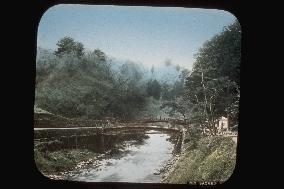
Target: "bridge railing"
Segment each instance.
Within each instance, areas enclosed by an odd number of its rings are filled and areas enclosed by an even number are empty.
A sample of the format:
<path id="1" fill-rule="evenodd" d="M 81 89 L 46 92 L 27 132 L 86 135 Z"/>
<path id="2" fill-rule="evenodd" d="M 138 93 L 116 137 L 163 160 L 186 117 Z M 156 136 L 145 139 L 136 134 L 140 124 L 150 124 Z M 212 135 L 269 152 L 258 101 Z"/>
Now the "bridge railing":
<path id="1" fill-rule="evenodd" d="M 178 119 L 170 118 L 146 118 L 148 119 L 144 119 L 138 120 L 138 122 L 143 123 L 158 122 L 170 122 L 180 124 L 187 124 L 187 120 Z"/>

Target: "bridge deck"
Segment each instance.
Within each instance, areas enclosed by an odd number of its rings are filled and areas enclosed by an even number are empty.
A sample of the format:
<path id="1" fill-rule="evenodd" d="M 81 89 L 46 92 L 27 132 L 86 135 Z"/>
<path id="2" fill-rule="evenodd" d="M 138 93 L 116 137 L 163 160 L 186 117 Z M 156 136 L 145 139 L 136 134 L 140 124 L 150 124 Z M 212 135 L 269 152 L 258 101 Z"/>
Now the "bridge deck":
<path id="1" fill-rule="evenodd" d="M 180 131 L 180 129 L 174 128 L 161 127 L 153 126 L 117 126 L 115 127 L 104 127 L 106 128 L 100 127 L 79 127 L 61 128 L 34 128 L 35 131 L 48 130 L 69 130 L 92 129 L 106 131 L 118 130 L 127 129 L 131 129 L 148 130 L 163 130 L 176 131 Z"/>

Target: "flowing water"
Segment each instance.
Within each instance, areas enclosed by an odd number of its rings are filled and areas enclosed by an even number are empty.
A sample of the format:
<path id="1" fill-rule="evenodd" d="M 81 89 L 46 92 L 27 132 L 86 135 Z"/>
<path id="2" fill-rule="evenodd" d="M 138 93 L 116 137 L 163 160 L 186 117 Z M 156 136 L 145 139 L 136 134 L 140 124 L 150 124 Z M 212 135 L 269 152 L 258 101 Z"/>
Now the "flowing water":
<path id="1" fill-rule="evenodd" d="M 172 139 L 172 135 L 164 133 L 158 132 L 147 132 L 142 139 L 140 138 L 123 141 L 116 149 L 115 153 L 110 153 L 104 156 L 98 160 L 96 164 L 88 166 L 87 168 L 83 168 L 69 174 L 66 178 L 67 180 L 71 180 L 93 182 L 126 182 L 149 183 L 157 183 L 161 181 L 162 177 L 158 170 L 168 161 L 172 158 L 173 154 L 175 140 Z"/>

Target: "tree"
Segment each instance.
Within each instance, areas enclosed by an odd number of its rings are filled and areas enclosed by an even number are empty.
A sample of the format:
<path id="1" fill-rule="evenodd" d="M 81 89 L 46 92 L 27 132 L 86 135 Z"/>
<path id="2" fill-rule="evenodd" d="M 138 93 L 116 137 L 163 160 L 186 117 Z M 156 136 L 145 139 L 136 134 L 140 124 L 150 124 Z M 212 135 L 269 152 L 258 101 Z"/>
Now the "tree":
<path id="1" fill-rule="evenodd" d="M 79 42 L 75 42 L 73 38 L 69 37 L 65 37 L 58 41 L 56 45 L 58 46 L 57 50 L 55 51 L 55 55 L 61 57 L 64 55 L 74 55 L 79 58 L 81 58 L 83 56 L 84 52 L 84 48 L 83 44 Z"/>
<path id="2" fill-rule="evenodd" d="M 161 85 L 161 97 L 163 101 L 168 101 L 173 99 L 172 88 L 172 86 L 166 82 L 163 82 Z"/>
<path id="3" fill-rule="evenodd" d="M 147 82 L 147 92 L 148 96 L 151 96 L 157 100 L 159 100 L 161 95 L 161 86 L 159 82 L 155 79 L 156 80 L 151 80 Z"/>
<path id="4" fill-rule="evenodd" d="M 95 48 L 94 53 L 96 57 L 99 61 L 100 62 L 106 62 L 106 56 L 104 52 L 103 53 L 100 49 L 96 49 Z"/>
<path id="5" fill-rule="evenodd" d="M 240 78 L 239 71 L 240 63 L 241 33 L 239 24 L 236 20 L 233 24 L 225 28 L 223 32 L 215 36 L 210 40 L 206 42 L 196 55 L 196 60 L 193 66 L 193 70 L 186 80 L 186 93 L 185 97 L 192 105 L 193 114 L 191 119 L 196 123 L 209 129 L 210 129 L 211 134 L 216 134 L 216 129 L 215 125 L 218 118 L 222 116 L 228 117 L 229 116 L 235 118 L 238 116 L 238 110 L 240 82 L 239 83 Z"/>
<path id="6" fill-rule="evenodd" d="M 79 58 L 81 58 L 84 54 L 84 47 L 82 43 L 78 42 L 75 43 L 74 54 Z"/>
<path id="7" fill-rule="evenodd" d="M 105 109 L 107 111 L 114 117 L 119 117 L 120 119 L 125 121 L 137 118 L 144 109 L 147 103 L 146 100 L 145 84 L 142 79 L 143 75 L 140 69 L 139 65 L 132 62 L 127 62 L 121 66 L 119 72 L 115 73 L 114 85 L 108 97 L 108 104 Z"/>

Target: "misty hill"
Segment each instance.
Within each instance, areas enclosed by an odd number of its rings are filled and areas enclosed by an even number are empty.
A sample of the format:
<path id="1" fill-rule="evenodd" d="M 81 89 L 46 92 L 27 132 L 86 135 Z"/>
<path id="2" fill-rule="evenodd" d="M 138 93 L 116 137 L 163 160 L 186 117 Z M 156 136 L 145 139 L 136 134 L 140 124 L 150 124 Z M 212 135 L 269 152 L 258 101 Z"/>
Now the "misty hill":
<path id="1" fill-rule="evenodd" d="M 53 114 L 69 118 L 92 120 L 101 119 L 104 117 L 115 117 L 124 120 L 129 120 L 144 117 L 161 115 L 160 108 L 161 104 L 160 100 L 169 100 L 180 93 L 182 83 L 178 83 L 181 70 L 175 66 L 170 64 L 159 65 L 152 68 L 145 67 L 142 63 L 137 63 L 127 60 L 122 60 L 107 56 L 105 53 L 98 49 L 91 52 L 86 50 L 71 38 L 62 38 L 62 48 L 60 47 L 55 51 L 38 47 L 37 52 L 36 77 L 35 105 L 39 108 L 43 109 Z M 64 47 L 64 43 L 68 43 L 68 47 Z"/>
<path id="2" fill-rule="evenodd" d="M 137 64 L 131 62 L 127 62 L 116 64 L 111 60 L 101 51 L 95 51 L 91 53 L 85 53 L 82 57 L 78 57 L 73 54 L 64 54 L 61 56 L 55 56 L 52 51 L 39 48 L 37 57 L 36 78 L 35 105 L 39 108 L 43 109 L 53 114 L 63 116 L 67 118 L 100 119 L 106 116 L 117 117 L 123 120 L 132 119 L 143 114 L 146 110 L 151 99 L 148 99 L 147 90 L 147 80 L 144 79 L 143 68 Z"/>
<path id="3" fill-rule="evenodd" d="M 173 84 L 176 80 L 177 82 L 181 70 L 177 70 L 176 66 L 174 65 L 168 65 L 164 64 L 160 65 L 154 65 L 154 71 L 155 72 L 151 73 L 151 68 L 147 68 L 142 64 L 138 64 L 139 69 L 140 69 L 144 76 L 145 81 L 146 80 L 151 79 L 156 79 L 162 83 L 167 82 Z M 37 50 L 37 59 L 36 57 L 37 63 L 38 63 L 57 58 L 54 54 L 54 50 L 40 47 L 38 47 Z M 119 70 L 123 64 L 130 61 L 121 60 L 114 57 L 109 57 L 109 61 L 111 68 L 114 72 L 119 72 Z"/>

